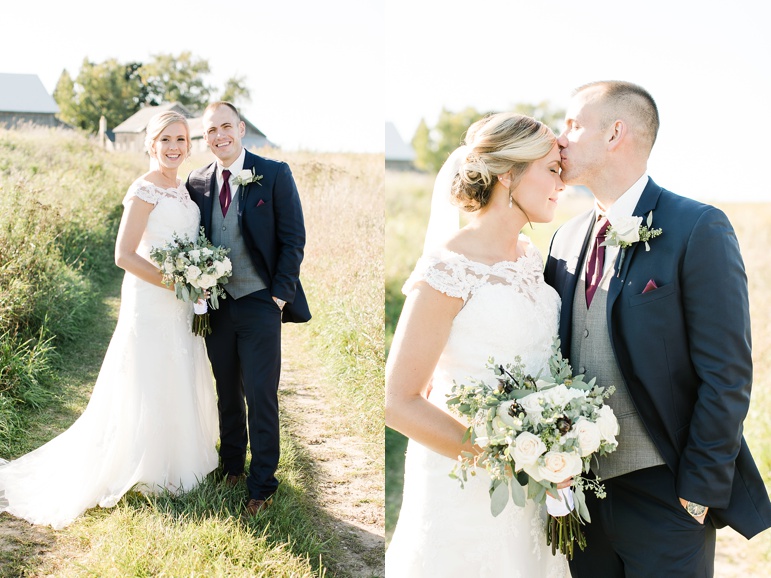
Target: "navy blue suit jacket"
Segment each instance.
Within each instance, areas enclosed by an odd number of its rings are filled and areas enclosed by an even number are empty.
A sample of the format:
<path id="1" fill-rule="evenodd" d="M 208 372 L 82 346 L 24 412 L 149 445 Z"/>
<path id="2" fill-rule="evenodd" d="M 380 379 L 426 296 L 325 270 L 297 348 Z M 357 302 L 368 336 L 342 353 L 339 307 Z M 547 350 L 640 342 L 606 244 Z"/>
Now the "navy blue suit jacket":
<path id="1" fill-rule="evenodd" d="M 710 507 L 709 514 L 718 528 L 727 524 L 748 538 L 771 526 L 771 506 L 763 481 L 743 437 L 743 422 L 748 411 L 752 379 L 751 341 L 747 278 L 734 230 L 722 210 L 673 194 L 649 180 L 633 215 L 646 217 L 652 211 L 652 228 L 662 228 L 662 235 L 649 241 L 650 251 L 640 242 L 627 249 L 619 271 L 619 259 L 608 291 L 607 324 L 615 356 L 639 415 L 669 468 L 676 477 L 679 496 Z M 573 297 L 594 218 L 593 209 L 567 222 L 554 234 L 545 269 L 545 279 L 562 297 L 560 332 L 563 355 L 570 356 Z M 659 287 L 642 294 L 650 279 Z"/>
<path id="2" fill-rule="evenodd" d="M 282 322 L 306 322 L 312 317 L 299 279 L 300 267 L 304 255 L 305 235 L 304 221 L 299 195 L 289 167 L 286 163 L 264 158 L 246 151 L 243 170 L 252 170 L 263 177 L 258 183 L 250 183 L 239 188 L 239 204 L 238 223 L 256 270 L 268 286 L 271 295 L 286 301 L 282 316 Z M 207 237 L 211 238 L 212 211 L 214 206 L 219 207 L 215 172 L 216 162 L 190 173 L 186 185 L 192 199 L 199 206 L 202 221 Z"/>

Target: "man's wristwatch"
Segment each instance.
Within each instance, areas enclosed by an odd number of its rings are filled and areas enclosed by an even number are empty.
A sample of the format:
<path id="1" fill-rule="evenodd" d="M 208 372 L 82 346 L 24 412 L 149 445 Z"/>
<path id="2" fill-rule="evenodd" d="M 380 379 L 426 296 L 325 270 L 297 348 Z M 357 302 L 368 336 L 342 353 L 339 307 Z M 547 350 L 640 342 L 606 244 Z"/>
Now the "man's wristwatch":
<path id="1" fill-rule="evenodd" d="M 696 518 L 699 518 L 703 516 L 707 510 L 707 507 L 694 502 L 688 501 L 685 506 L 686 511 L 692 516 Z"/>
<path id="2" fill-rule="evenodd" d="M 275 301 L 279 309 L 283 310 L 284 307 L 286 303 L 287 302 L 279 298 L 275 298 Z"/>

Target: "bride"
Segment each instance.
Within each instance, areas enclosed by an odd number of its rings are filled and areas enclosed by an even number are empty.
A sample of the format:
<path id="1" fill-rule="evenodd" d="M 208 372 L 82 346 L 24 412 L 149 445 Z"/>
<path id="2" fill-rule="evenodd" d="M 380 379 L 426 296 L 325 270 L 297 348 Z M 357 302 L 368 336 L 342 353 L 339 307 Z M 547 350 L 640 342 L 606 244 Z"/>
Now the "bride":
<path id="1" fill-rule="evenodd" d="M 70 524 L 84 511 L 95 506 L 112 507 L 131 488 L 147 494 L 189 490 L 217 466 L 216 442 L 218 427 L 213 383 L 203 340 L 192 335 L 192 304 L 177 300 L 173 291 L 161 284 L 162 274 L 149 259 L 150 248 L 170 242 L 174 233 L 192 238 L 198 235 L 199 211 L 176 172 L 189 153 L 191 144 L 187 120 L 175 111 L 157 114 L 147 125 L 146 147 L 156 168 L 134 182 L 128 189 L 115 249 L 116 263 L 126 271 L 122 287 L 119 319 L 86 410 L 68 430 L 38 449 L 0 467 L 0 509 L 35 524 L 46 524 L 58 529 Z"/>
<path id="2" fill-rule="evenodd" d="M 469 379 L 491 380 L 486 364 L 490 355 L 501 361 L 520 356 L 528 373 L 534 375 L 545 368 L 557 330 L 560 301 L 555 291 L 544 283 L 542 256 L 520 231 L 527 222 L 550 222 L 554 216 L 557 198 L 564 187 L 560 177 L 560 153 L 552 130 L 532 118 L 512 113 L 499 113 L 478 121 L 467 130 L 466 145 L 455 151 L 437 176 L 424 252 L 403 289 L 406 299 L 386 365 L 386 424 L 410 438 L 406 456 L 403 500 L 399 520 L 386 555 L 386 575 L 396 577 L 479 577 L 540 578 L 568 576 L 567 562 L 561 555 L 553 556 L 545 540 L 546 517 L 542 508 L 529 501 L 523 509 L 510 504 L 496 518 L 490 513 L 489 476 L 479 467 L 463 488 L 448 476 L 460 452 L 476 450 L 469 441 L 462 442 L 467 425 L 449 412 L 445 401 L 454 380 L 469 383 Z M 458 231 L 458 212 L 450 203 L 474 214 L 469 224 Z"/>

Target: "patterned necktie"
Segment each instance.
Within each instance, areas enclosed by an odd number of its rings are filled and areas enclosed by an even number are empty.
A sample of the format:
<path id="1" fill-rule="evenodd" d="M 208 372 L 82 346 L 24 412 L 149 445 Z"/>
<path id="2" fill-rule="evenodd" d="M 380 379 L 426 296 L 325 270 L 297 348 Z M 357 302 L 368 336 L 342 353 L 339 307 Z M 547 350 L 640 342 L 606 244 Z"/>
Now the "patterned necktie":
<path id="1" fill-rule="evenodd" d="M 600 245 L 605 241 L 607 230 L 610 224 L 606 217 L 602 217 L 599 222 L 600 227 L 594 240 L 590 257 L 587 263 L 586 271 L 585 288 L 587 307 L 588 308 L 603 276 L 604 267 L 605 247 Z"/>
<path id="2" fill-rule="evenodd" d="M 220 191 L 219 198 L 220 203 L 222 211 L 223 217 L 226 216 L 229 207 L 231 203 L 231 193 L 229 181 L 229 177 L 232 173 L 226 169 L 222 171 L 223 183 Z"/>

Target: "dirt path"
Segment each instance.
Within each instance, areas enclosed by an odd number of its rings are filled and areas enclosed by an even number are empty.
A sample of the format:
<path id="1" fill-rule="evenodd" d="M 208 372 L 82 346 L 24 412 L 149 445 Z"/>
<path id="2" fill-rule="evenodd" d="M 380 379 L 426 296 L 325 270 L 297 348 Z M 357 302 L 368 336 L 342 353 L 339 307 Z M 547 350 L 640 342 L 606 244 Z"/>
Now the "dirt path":
<path id="1" fill-rule="evenodd" d="M 288 324 L 284 326 L 282 352 L 281 406 L 285 421 L 295 438 L 306 448 L 316 467 L 316 501 L 331 517 L 334 532 L 340 539 L 344 547 L 339 565 L 339 576 L 358 578 L 384 577 L 385 526 L 383 465 L 374 462 L 373 455 L 382 455 L 381 448 L 371 448 L 359 439 L 340 434 L 335 426 L 337 418 L 326 399 L 333 385 L 325 382 L 320 362 L 306 346 L 308 328 Z"/>

